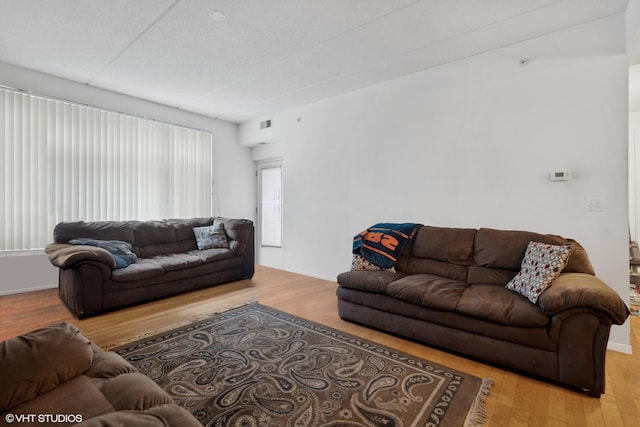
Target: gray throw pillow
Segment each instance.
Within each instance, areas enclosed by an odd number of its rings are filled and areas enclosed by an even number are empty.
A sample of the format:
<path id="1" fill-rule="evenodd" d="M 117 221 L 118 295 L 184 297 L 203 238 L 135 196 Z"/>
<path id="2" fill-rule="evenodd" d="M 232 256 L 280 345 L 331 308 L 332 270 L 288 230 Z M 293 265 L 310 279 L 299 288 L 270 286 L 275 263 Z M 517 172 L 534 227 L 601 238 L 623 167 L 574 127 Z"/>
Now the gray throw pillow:
<path id="1" fill-rule="evenodd" d="M 211 226 L 199 227 L 192 228 L 196 239 L 197 245 L 200 250 L 215 248 L 228 248 L 229 246 L 224 229 L 223 224 L 219 223 Z"/>

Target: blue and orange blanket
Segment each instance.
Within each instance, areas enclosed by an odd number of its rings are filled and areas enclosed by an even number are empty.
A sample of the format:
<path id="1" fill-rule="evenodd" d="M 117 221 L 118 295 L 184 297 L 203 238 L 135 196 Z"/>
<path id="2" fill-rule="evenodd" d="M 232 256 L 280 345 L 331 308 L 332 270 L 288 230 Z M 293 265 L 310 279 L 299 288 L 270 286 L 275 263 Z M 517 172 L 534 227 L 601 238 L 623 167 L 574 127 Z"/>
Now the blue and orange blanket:
<path id="1" fill-rule="evenodd" d="M 113 268 L 125 268 L 138 260 L 136 254 L 132 252 L 132 246 L 128 242 L 113 240 L 99 240 L 88 238 L 76 238 L 68 241 L 69 244 L 80 245 L 88 245 L 102 248 L 110 252 L 114 259 L 116 266 Z"/>
<path id="2" fill-rule="evenodd" d="M 361 232 L 353 238 L 353 253 L 361 256 L 368 261 L 383 269 L 387 269 L 393 267 L 402 251 L 406 245 L 415 234 L 422 224 L 410 223 L 379 223 Z"/>

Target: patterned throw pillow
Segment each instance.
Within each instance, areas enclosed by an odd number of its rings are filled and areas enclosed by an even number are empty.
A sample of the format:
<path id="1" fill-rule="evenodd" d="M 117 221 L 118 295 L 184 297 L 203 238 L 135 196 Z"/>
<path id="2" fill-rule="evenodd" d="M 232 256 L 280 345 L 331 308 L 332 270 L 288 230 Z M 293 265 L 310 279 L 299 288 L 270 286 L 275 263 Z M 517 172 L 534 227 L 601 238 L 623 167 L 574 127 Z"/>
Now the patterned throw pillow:
<path id="1" fill-rule="evenodd" d="M 389 271 L 395 273 L 396 271 L 394 267 L 387 269 L 383 269 L 368 261 L 360 255 L 354 254 L 353 255 L 351 270 L 354 271 L 381 271 L 379 270 Z"/>
<path id="2" fill-rule="evenodd" d="M 537 301 L 539 296 L 550 286 L 552 282 L 560 273 L 566 264 L 571 251 L 571 245 L 559 246 L 536 242 L 531 241 L 528 245 L 526 252 L 521 264 L 521 270 L 506 286 L 506 288 L 526 296 L 534 305 Z"/>
<path id="3" fill-rule="evenodd" d="M 198 227 L 193 228 L 193 230 L 196 240 L 198 248 L 202 250 L 214 248 L 227 248 L 229 247 L 223 225 L 224 224 L 221 223 L 210 226 Z"/>

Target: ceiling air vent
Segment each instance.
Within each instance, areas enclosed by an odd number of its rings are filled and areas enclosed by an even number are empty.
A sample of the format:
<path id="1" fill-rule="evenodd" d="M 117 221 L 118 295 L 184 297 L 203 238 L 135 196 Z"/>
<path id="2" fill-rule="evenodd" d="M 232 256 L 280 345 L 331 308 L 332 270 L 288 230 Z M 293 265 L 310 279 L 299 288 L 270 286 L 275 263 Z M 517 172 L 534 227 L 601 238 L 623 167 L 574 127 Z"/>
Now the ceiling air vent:
<path id="1" fill-rule="evenodd" d="M 265 120 L 260 122 L 260 129 L 264 129 L 271 128 L 272 126 L 272 122 L 269 118 L 269 120 Z"/>

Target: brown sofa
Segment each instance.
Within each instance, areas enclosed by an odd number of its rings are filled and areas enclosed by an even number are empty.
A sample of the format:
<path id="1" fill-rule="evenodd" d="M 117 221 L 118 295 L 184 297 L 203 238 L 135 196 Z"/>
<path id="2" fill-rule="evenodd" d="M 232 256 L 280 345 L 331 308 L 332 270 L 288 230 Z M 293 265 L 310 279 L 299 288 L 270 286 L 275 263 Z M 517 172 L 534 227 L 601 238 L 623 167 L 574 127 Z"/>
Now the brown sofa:
<path id="1" fill-rule="evenodd" d="M 171 397 L 149 378 L 137 372 L 135 368 L 115 353 L 104 351 L 92 343 L 73 326 L 67 323 L 60 323 L 19 336 L 0 343 L 0 424 L 27 426 L 66 426 L 70 425 L 104 427 L 116 426 L 201 427 L 200 423 L 187 411 L 176 404 Z"/>
<path id="2" fill-rule="evenodd" d="M 64 222 L 57 225 L 54 230 L 54 243 L 47 245 L 45 250 L 52 264 L 59 267 L 59 293 L 62 300 L 77 317 L 82 318 L 120 307 L 231 281 L 251 278 L 254 273 L 254 223 L 244 219 L 212 218 L 173 219 L 158 221 L 128 221 Z M 129 243 L 138 260 L 125 268 L 116 268 L 116 261 L 112 253 L 101 247 L 69 244 L 70 239 L 87 238 L 102 241 L 119 241 Z M 222 224 L 229 248 L 198 249 L 193 228 Z"/>
<path id="3" fill-rule="evenodd" d="M 338 310 L 341 318 L 413 339 L 438 347 L 579 388 L 596 397 L 605 391 L 605 355 L 611 324 L 624 324 L 630 312 L 618 294 L 596 276 L 585 250 L 576 241 L 556 236 L 523 231 L 507 231 L 491 229 L 465 229 L 422 226 L 403 251 L 396 265 L 396 271 L 350 271 L 338 275 Z M 530 241 L 560 245 L 571 244 L 573 249 L 562 272 L 540 296 L 536 304 L 505 286 L 520 270 L 525 251 Z"/>

